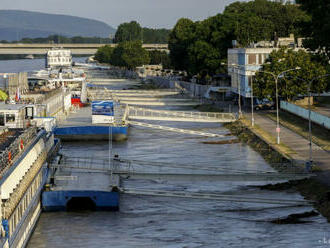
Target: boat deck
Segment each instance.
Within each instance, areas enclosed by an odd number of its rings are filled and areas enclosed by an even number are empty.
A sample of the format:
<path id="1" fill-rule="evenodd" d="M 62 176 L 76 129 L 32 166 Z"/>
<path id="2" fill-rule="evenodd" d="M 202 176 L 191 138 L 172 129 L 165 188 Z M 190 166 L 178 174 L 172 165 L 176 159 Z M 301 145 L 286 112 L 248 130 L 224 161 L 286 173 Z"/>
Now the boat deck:
<path id="1" fill-rule="evenodd" d="M 90 172 L 82 170 L 66 169 L 59 169 L 55 175 L 55 186 L 51 189 L 54 191 L 58 190 L 65 191 L 71 190 L 88 191 L 104 191 L 109 192 L 112 190 L 112 186 L 119 186 L 119 177 L 115 175 L 111 177 L 110 173 L 100 172 Z"/>
<path id="2" fill-rule="evenodd" d="M 92 204 L 96 210 L 119 210 L 119 195 L 118 188 L 120 185 L 120 177 L 117 175 L 112 175 L 109 173 L 101 172 L 90 172 L 86 170 L 78 170 L 65 168 L 61 168 L 56 171 L 54 175 L 54 183 L 49 190 L 43 192 L 42 197 L 43 209 L 46 211 L 62 211 L 69 210 L 73 203 L 76 202 L 80 207 L 84 207 L 88 202 L 92 202 Z"/>
<path id="3" fill-rule="evenodd" d="M 84 107 L 79 109 L 75 112 L 70 114 L 65 120 L 61 121 L 58 122 L 58 127 L 80 126 L 88 126 L 95 125 L 97 124 L 92 124 L 92 112 L 91 107 Z"/>

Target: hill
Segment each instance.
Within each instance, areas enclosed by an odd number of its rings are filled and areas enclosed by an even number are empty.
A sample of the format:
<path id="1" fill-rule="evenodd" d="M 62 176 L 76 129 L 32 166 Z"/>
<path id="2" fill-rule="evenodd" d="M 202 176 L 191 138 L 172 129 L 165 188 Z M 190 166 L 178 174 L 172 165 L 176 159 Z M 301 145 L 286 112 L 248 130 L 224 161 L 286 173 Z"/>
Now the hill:
<path id="1" fill-rule="evenodd" d="M 75 36 L 92 37 L 100 37 L 107 38 L 111 34 L 115 33 L 115 29 L 103 22 L 90 19 L 65 15 L 49 14 L 37 12 L 14 10 L 0 10 L 0 40 L 9 40 L 7 41 L 19 40 L 26 37 L 30 38 L 45 37 L 56 34 L 71 37 Z"/>

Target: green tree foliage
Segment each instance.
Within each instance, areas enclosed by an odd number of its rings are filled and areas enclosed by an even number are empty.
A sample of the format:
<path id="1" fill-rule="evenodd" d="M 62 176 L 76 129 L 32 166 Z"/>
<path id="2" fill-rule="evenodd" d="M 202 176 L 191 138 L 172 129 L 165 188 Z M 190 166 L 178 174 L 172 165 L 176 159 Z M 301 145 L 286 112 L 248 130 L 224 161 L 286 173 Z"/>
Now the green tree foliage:
<path id="1" fill-rule="evenodd" d="M 326 75 L 326 70 L 324 66 L 315 60 L 314 56 L 302 50 L 296 51 L 289 49 L 282 48 L 280 50 L 272 52 L 261 70 L 267 72 L 271 72 L 277 76 L 282 72 L 287 70 L 294 69 L 299 67 L 301 69 L 287 72 L 280 76 L 278 82 L 278 88 L 279 96 L 285 97 L 288 101 L 299 95 L 307 95 L 308 83 L 314 78 L 322 75 Z M 264 98 L 269 97 L 273 99 L 275 98 L 275 80 L 273 76 L 267 73 L 257 71 L 253 86 L 254 94 L 259 97 Z M 322 93 L 327 87 L 327 82 L 326 78 L 320 78 L 311 84 L 311 91 L 315 93 Z"/>
<path id="2" fill-rule="evenodd" d="M 156 44 L 167 44 L 169 36 L 170 30 L 166 29 L 141 28 L 140 24 L 135 21 L 131 21 L 130 23 L 124 23 L 120 24 L 115 35 L 115 37 L 114 42 L 117 43 L 125 41 L 134 41 L 136 40 L 143 41 L 143 43 Z"/>
<path id="3" fill-rule="evenodd" d="M 306 37 L 312 37 L 312 39 L 307 40 L 306 45 L 312 49 L 315 50 L 322 48 L 324 48 L 323 52 L 324 51 L 328 58 L 329 61 L 330 57 L 330 0 L 297 0 L 297 3 L 301 4 L 301 8 L 305 10 L 311 14 L 312 18 L 311 25 L 306 26 Z"/>
<path id="4" fill-rule="evenodd" d="M 155 65 L 162 64 L 163 68 L 169 69 L 170 67 L 171 69 L 171 63 L 169 55 L 164 51 L 152 50 L 154 51 L 149 51 L 150 63 L 150 64 Z"/>
<path id="5" fill-rule="evenodd" d="M 152 44 L 167 44 L 168 42 L 170 31 L 171 30 L 165 29 L 159 29 L 143 28 L 142 33 L 143 31 L 143 36 L 142 34 L 143 39 L 143 43 Z"/>
<path id="6" fill-rule="evenodd" d="M 107 63 L 115 66 L 124 67 L 128 69 L 134 69 L 138 66 L 149 64 L 150 61 L 149 52 L 142 47 L 142 41 L 128 41 L 119 43 L 117 47 L 113 48 L 107 45 L 99 48 L 95 55 L 96 60 L 102 63 Z"/>
<path id="7" fill-rule="evenodd" d="M 173 29 L 170 35 L 169 40 L 169 44 L 170 54 L 171 60 L 175 68 L 179 70 L 187 70 L 189 67 L 188 49 L 190 45 L 195 41 L 195 34 L 196 24 L 192 21 L 190 19 L 182 18 L 177 23 Z"/>
<path id="8" fill-rule="evenodd" d="M 111 55 L 110 62 L 111 65 L 117 66 L 124 67 L 128 69 L 134 69 L 138 66 L 143 66 L 141 65 L 149 64 L 150 60 L 150 58 L 147 50 L 145 50 L 142 46 L 142 42 L 140 41 L 126 41 L 128 42 L 123 42 L 118 44 L 118 45 L 113 51 Z"/>
<path id="9" fill-rule="evenodd" d="M 191 74 L 208 71 L 211 74 L 219 72 L 220 68 L 216 60 L 225 60 L 227 57 L 227 52 L 228 48 L 232 47 L 232 40 L 237 40 L 240 46 L 245 47 L 251 43 L 263 40 L 272 40 L 274 36 L 283 37 L 289 36 L 290 33 L 294 33 L 297 37 L 301 37 L 303 26 L 310 21 L 310 17 L 296 5 L 284 4 L 277 2 L 272 2 L 265 0 L 255 0 L 247 2 L 235 2 L 226 7 L 223 13 L 206 19 L 200 22 L 194 22 L 188 19 L 181 19 L 178 21 L 170 34 L 169 43 L 170 54 L 173 66 L 177 69 L 187 71 Z"/>
<path id="10" fill-rule="evenodd" d="M 97 51 L 95 55 L 95 59 L 101 63 L 109 63 L 111 59 L 111 56 L 114 50 L 115 49 L 108 45 L 101 47 L 97 50 Z"/>
<path id="11" fill-rule="evenodd" d="M 114 38 L 115 43 L 118 43 L 126 41 L 141 41 L 142 39 L 142 29 L 140 25 L 140 24 L 135 21 L 131 21 L 130 23 L 123 23 L 119 25 L 115 35 L 115 40 Z"/>
<path id="12" fill-rule="evenodd" d="M 208 74 L 214 74 L 216 70 L 220 67 L 220 55 L 217 49 L 210 44 L 205 41 L 196 41 L 196 42 L 189 46 L 188 49 L 188 53 L 189 63 L 192 65 L 188 68 L 188 72 L 191 74 L 196 74 L 205 71 L 207 75 Z"/>

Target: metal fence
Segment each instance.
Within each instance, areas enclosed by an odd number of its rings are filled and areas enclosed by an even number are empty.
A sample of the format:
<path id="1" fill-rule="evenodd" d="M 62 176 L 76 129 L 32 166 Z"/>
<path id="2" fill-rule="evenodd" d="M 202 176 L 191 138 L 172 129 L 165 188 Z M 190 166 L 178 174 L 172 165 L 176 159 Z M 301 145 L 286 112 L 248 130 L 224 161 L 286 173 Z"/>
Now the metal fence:
<path id="1" fill-rule="evenodd" d="M 12 165 L 15 160 L 17 156 L 23 152 L 25 146 L 27 146 L 36 135 L 37 133 L 37 128 L 35 127 L 30 127 L 22 132 L 5 150 L 1 151 L 0 156 L 0 178 L 2 177 L 6 170 L 8 168 Z"/>

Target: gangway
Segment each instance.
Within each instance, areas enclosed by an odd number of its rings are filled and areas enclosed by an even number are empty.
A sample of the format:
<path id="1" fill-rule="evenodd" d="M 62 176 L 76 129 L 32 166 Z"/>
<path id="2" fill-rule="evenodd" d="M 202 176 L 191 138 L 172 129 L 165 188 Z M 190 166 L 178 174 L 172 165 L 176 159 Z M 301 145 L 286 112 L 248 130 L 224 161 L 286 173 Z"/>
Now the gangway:
<path id="1" fill-rule="evenodd" d="M 140 122 L 133 121 L 129 121 L 129 124 L 135 126 L 145 127 L 162 130 L 180 133 L 182 133 L 196 135 L 207 137 L 225 137 L 225 135 L 221 134 L 211 133 L 198 131 L 192 130 L 182 129 L 165 126 L 158 125 Z"/>
<path id="2" fill-rule="evenodd" d="M 300 172 L 296 173 L 281 173 L 270 171 L 244 170 L 238 170 L 227 168 L 211 167 L 200 165 L 194 167 L 192 166 L 160 162 L 133 160 L 115 158 L 111 160 L 111 164 L 108 159 L 84 158 L 77 158 L 63 157 L 60 163 L 52 163 L 48 166 L 53 169 L 71 169 L 107 173 L 120 176 L 127 179 L 136 179 L 153 180 L 157 179 L 166 180 L 206 181 L 271 181 L 294 180 L 299 180 L 313 176 L 313 174 Z M 142 170 L 135 165 L 141 165 L 161 168 L 159 171 L 148 170 L 146 173 L 142 168 Z M 179 169 L 187 169 L 191 171 L 183 173 L 176 170 Z M 191 172 L 192 169 L 198 172 Z M 162 169 L 166 166 L 166 170 Z M 170 171 L 175 169 L 176 171 Z"/>
<path id="3" fill-rule="evenodd" d="M 224 123 L 233 122 L 237 120 L 237 116 L 233 113 L 218 113 L 214 112 L 184 111 L 157 110 L 151 109 L 132 106 L 129 106 L 129 119 L 134 120 L 152 120 L 175 121 L 194 122 L 217 123 Z"/>
<path id="4" fill-rule="evenodd" d="M 282 199 L 267 198 L 261 197 L 249 197 L 242 195 L 232 195 L 213 193 L 205 193 L 181 191 L 159 190 L 135 189 L 124 188 L 120 188 L 120 192 L 124 194 L 139 195 L 147 196 L 170 197 L 186 198 L 195 199 L 214 200 L 219 201 L 242 202 L 252 203 L 269 204 L 279 205 L 296 206 L 311 206 L 312 203 L 304 200 Z"/>

